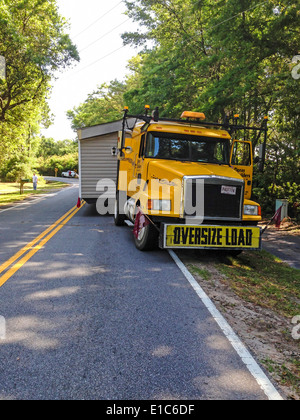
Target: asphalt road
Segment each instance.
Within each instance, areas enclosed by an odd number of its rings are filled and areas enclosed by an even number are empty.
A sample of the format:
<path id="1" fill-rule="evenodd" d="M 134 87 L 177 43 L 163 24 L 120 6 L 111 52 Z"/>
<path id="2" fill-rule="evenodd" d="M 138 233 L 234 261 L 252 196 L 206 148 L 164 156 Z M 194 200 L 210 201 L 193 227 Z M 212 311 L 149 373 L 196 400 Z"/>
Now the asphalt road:
<path id="1" fill-rule="evenodd" d="M 72 178 L 58 177 L 44 176 L 44 179 L 48 181 L 53 181 L 62 182 L 64 183 L 76 185 L 80 183 L 79 182 L 78 178 Z"/>
<path id="2" fill-rule="evenodd" d="M 0 287 L 0 315 L 6 319 L 6 338 L 0 340 L 0 399 L 52 399 L 150 400 L 157 399 L 194 400 L 221 399 L 268 399 L 215 321 L 168 253 L 160 250 L 144 254 L 135 249 L 130 227 L 116 228 L 111 217 L 100 217 L 93 206 L 86 205 Z M 0 266 L 77 204 L 78 188 L 76 183 L 63 191 L 0 212 Z"/>
<path id="3" fill-rule="evenodd" d="M 292 267 L 296 269 L 300 269 L 300 237 L 295 235 L 295 236 L 288 234 L 284 234 L 284 232 L 277 232 L 273 230 L 267 230 L 264 235 L 263 240 L 263 248 L 269 252 L 276 256 L 286 263 Z"/>

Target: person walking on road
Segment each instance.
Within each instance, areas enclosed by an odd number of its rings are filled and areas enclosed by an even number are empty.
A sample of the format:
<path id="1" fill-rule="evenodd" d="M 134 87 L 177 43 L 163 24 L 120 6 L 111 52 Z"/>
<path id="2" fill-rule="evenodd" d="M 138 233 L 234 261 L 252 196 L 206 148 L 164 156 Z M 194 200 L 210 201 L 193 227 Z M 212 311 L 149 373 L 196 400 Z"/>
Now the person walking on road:
<path id="1" fill-rule="evenodd" d="M 35 192 L 37 189 L 38 178 L 34 172 L 33 179 L 33 188 Z"/>

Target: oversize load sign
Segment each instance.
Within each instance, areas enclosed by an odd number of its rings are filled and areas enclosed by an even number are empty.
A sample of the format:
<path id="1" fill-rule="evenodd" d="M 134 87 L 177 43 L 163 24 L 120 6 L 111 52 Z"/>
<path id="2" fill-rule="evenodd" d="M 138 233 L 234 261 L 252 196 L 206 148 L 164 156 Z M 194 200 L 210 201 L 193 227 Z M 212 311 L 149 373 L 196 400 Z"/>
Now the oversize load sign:
<path id="1" fill-rule="evenodd" d="M 235 249 L 261 249 L 261 229 L 257 227 L 237 227 L 227 226 L 225 227 L 200 225 L 202 226 L 174 225 L 164 225 L 164 248 L 191 248 L 216 249 L 220 248 Z"/>

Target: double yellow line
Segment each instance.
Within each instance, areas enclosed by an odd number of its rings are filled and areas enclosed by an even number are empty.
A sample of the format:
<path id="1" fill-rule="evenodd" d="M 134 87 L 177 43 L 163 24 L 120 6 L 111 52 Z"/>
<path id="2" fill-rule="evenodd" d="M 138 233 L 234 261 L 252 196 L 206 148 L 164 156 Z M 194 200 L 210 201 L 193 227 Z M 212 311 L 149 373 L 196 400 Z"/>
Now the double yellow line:
<path id="1" fill-rule="evenodd" d="M 0 277 L 0 287 L 2 287 L 7 281 L 47 243 L 58 231 L 64 227 L 73 216 L 86 204 L 83 200 L 80 207 L 75 206 L 42 233 L 32 241 L 24 247 L 8 260 L 0 266 L 0 274 L 9 269 L 6 273 Z"/>

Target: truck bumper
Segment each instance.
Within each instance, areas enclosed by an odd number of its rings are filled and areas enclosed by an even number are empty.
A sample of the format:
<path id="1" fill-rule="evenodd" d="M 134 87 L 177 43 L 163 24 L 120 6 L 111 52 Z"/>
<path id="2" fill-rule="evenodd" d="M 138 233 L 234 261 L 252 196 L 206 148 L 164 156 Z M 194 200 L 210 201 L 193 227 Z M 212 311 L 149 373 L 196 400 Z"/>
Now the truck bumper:
<path id="1" fill-rule="evenodd" d="M 229 226 L 195 225 L 171 224 L 161 223 L 160 242 L 160 248 L 165 249 L 199 249 L 222 250 L 235 250 L 239 251 L 248 250 L 262 250 L 262 231 L 260 227 L 248 226 Z"/>

